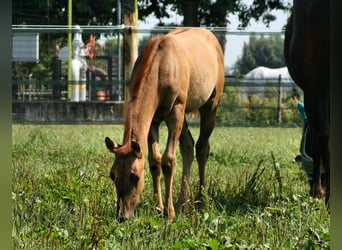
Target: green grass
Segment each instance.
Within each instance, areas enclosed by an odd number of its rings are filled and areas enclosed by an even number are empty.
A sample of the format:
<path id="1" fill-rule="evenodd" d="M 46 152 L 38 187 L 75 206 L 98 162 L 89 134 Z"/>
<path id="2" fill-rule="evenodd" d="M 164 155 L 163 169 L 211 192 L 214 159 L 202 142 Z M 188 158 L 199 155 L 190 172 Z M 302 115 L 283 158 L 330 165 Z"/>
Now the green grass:
<path id="1" fill-rule="evenodd" d="M 13 178 L 12 182 L 13 226 L 13 245 L 15 249 L 325 249 L 330 249 L 330 217 L 325 208 L 324 201 L 308 197 L 309 187 L 304 174 L 293 160 L 298 152 L 301 134 L 301 128 L 250 128 L 218 127 L 214 130 L 211 140 L 211 151 L 207 166 L 207 186 L 205 190 L 206 207 L 202 210 L 197 210 L 195 205 L 198 180 L 197 163 L 193 163 L 190 188 L 191 194 L 189 208 L 186 214 L 177 210 L 175 220 L 170 223 L 158 213 L 153 193 L 150 172 L 146 170 L 145 185 L 141 203 L 137 207 L 134 219 L 119 224 L 115 219 L 116 197 L 114 186 L 108 175 L 113 161 L 113 155 L 108 152 L 104 143 L 105 136 L 109 136 L 119 142 L 122 141 L 123 127 L 118 125 L 48 125 L 13 125 L 12 130 L 13 145 L 12 154 Z M 178 197 L 181 171 L 181 160 L 178 153 L 178 167 L 174 181 L 174 201 Z M 166 140 L 166 130 L 163 126 L 160 133 L 162 145 Z M 199 129 L 193 127 L 192 133 L 197 139 Z"/>

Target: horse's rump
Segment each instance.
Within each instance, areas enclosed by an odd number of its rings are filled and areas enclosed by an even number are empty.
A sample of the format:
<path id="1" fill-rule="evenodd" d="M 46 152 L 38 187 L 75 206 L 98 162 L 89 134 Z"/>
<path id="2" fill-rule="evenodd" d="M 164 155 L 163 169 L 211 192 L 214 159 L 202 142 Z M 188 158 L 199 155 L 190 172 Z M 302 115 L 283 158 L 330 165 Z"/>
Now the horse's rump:
<path id="1" fill-rule="evenodd" d="M 209 31 L 204 29 L 190 28 L 180 28 L 174 30 L 167 34 L 159 36 L 148 43 L 143 52 L 137 66 L 138 70 L 133 72 L 133 79 L 138 77 L 139 81 L 132 81 L 132 84 L 139 84 L 139 86 L 132 85 L 132 93 L 137 92 L 138 88 L 142 88 L 141 84 L 147 84 L 152 81 L 153 77 L 158 77 L 158 94 L 161 101 L 159 104 L 162 111 L 164 106 L 170 106 L 176 96 L 184 92 L 186 100 L 186 111 L 189 112 L 200 108 L 209 99 L 218 83 L 216 82 L 224 81 L 224 69 L 223 64 L 224 62 L 222 50 L 215 36 Z M 174 94 L 175 96 L 169 95 Z"/>
<path id="2" fill-rule="evenodd" d="M 190 67 L 189 83 L 186 110 L 188 112 L 196 110 L 206 102 L 213 93 L 214 89 L 219 86 L 218 82 L 224 82 L 224 60 L 222 50 L 218 41 L 214 35 L 209 31 L 204 29 L 190 28 L 192 29 L 187 29 L 183 32 L 178 32 L 176 30 L 168 35 L 176 42 L 178 46 L 184 48 L 184 52 L 177 53 L 181 60 L 181 65 L 187 63 Z M 221 88 L 216 92 L 221 93 Z"/>

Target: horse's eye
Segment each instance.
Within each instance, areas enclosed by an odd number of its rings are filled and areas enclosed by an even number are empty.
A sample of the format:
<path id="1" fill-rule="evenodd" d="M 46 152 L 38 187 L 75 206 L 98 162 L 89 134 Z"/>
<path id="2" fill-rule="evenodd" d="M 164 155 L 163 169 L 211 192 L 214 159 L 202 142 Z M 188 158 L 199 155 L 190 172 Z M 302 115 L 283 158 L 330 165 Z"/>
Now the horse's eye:
<path id="1" fill-rule="evenodd" d="M 130 176 L 131 182 L 133 183 L 137 183 L 138 182 L 140 177 L 138 177 L 140 176 L 132 173 Z"/>

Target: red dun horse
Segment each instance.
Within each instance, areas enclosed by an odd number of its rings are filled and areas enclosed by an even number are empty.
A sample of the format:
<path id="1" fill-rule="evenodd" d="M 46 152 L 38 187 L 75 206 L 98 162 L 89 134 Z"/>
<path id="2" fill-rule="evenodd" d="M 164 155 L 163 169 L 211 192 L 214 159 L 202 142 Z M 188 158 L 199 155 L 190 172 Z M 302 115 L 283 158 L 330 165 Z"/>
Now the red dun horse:
<path id="1" fill-rule="evenodd" d="M 185 114 L 192 111 L 199 110 L 200 116 L 200 133 L 196 146 L 196 157 L 199 165 L 200 187 L 205 185 L 205 167 L 209 153 L 209 139 L 215 124 L 216 110 L 220 100 L 224 84 L 224 62 L 223 53 L 217 38 L 209 31 L 202 28 L 178 28 L 165 35 L 157 35 L 149 40 L 137 60 L 132 73 L 130 91 L 130 98 L 127 104 L 123 145 L 119 145 L 106 137 L 105 142 L 108 149 L 115 154 L 115 160 L 111 170 L 110 175 L 116 186 L 118 198 L 117 203 L 117 216 L 123 216 L 128 219 L 132 217 L 141 192 L 144 186 L 144 168 L 146 147 L 148 144 L 148 158 L 150 170 L 152 174 L 154 192 L 157 196 L 159 209 L 172 220 L 175 215 L 172 197 L 172 187 L 173 177 L 176 170 L 176 147 L 179 140 L 183 166 L 180 202 L 185 203 L 187 199 L 187 186 L 190 180 L 190 169 L 194 156 L 194 141 L 188 128 L 185 118 Z M 165 151 L 162 156 L 159 149 L 159 124 L 165 120 L 168 130 L 168 136 Z M 162 199 L 160 181 L 161 171 L 165 180 L 165 208 Z"/>
<path id="2" fill-rule="evenodd" d="M 287 66 L 292 77 L 296 83 L 304 92 L 304 102 L 309 126 L 311 127 L 310 134 L 312 142 L 309 149 L 312 153 L 313 163 L 313 178 L 310 192 L 312 196 L 321 197 L 325 194 L 327 205 L 330 197 L 330 158 L 329 144 L 330 104 L 330 95 L 329 44 L 329 38 L 330 34 L 329 29 L 330 24 L 329 19 L 329 0 L 294 0 L 293 11 L 287 26 L 285 36 L 285 45 L 284 49 Z M 321 163 L 324 167 L 324 175 L 321 174 L 320 169 Z M 324 176 L 324 181 L 320 178 Z"/>

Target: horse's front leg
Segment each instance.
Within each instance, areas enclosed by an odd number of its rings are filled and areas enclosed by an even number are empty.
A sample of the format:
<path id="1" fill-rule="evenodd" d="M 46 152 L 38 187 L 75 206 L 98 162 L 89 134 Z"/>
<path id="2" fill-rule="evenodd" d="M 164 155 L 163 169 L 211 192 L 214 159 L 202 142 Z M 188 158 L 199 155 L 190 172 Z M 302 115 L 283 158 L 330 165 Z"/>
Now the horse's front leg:
<path id="1" fill-rule="evenodd" d="M 166 215 L 171 219 L 175 216 L 175 213 L 173 203 L 172 186 L 173 176 L 176 170 L 176 148 L 182 128 L 183 124 L 184 116 L 184 105 L 179 104 L 175 104 L 169 116 L 167 117 L 166 122 L 168 129 L 168 136 L 166 148 L 162 158 L 162 169 L 165 181 L 165 200 L 166 206 L 164 210 Z"/>
<path id="2" fill-rule="evenodd" d="M 313 147 L 313 175 L 311 188 L 310 192 L 311 196 L 319 198 L 322 198 L 324 195 L 324 193 L 321 181 L 321 154 L 319 150 L 319 142 L 317 134 L 317 130 L 314 130 L 314 135 L 315 135 Z"/>
<path id="3" fill-rule="evenodd" d="M 160 122 L 157 122 L 153 121 L 150 128 L 148 139 L 148 155 L 149 165 L 150 171 L 152 175 L 153 185 L 154 194 L 157 195 L 157 201 L 158 199 L 157 207 L 162 213 L 164 209 L 164 208 L 162 200 L 160 178 L 162 170 L 161 165 L 161 157 L 159 145 L 159 128 Z"/>
<path id="4" fill-rule="evenodd" d="M 309 121 L 312 127 L 314 136 L 313 151 L 313 173 L 312 188 L 310 191 L 312 196 L 320 198 L 324 197 L 324 189 L 322 185 L 321 170 L 322 163 L 328 173 L 323 174 L 325 175 L 330 173 L 329 168 L 329 124 L 329 92 L 323 90 L 318 93 L 311 93 L 311 95 L 306 95 L 305 97 L 306 104 L 305 102 L 306 111 Z M 314 86 L 318 86 L 318 83 Z M 325 182 L 324 185 L 328 185 Z"/>

